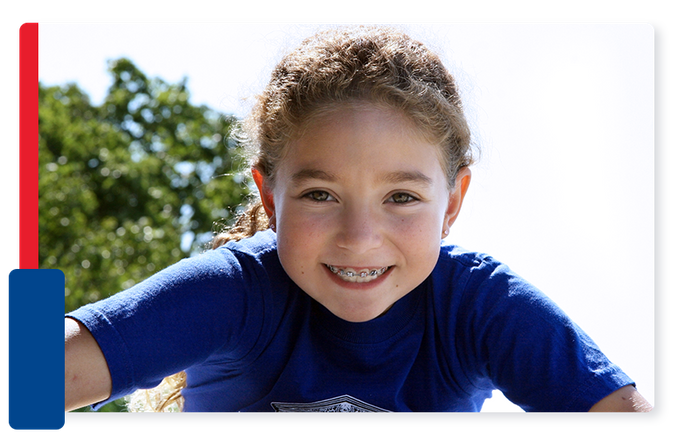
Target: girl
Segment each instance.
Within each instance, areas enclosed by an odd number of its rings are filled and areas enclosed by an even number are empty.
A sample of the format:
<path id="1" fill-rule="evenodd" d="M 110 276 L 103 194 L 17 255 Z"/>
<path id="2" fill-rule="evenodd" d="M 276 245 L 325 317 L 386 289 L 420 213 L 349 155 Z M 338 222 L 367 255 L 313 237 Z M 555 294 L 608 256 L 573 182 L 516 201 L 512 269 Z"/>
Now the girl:
<path id="1" fill-rule="evenodd" d="M 475 161 L 455 82 L 435 55 L 410 37 L 390 30 L 361 27 L 318 33 L 281 61 L 247 122 L 253 177 L 261 197 L 229 232 L 215 237 L 212 251 L 176 264 L 118 295 L 68 314 L 66 321 L 66 409 L 113 400 L 141 388 L 151 388 L 171 374 L 176 387 L 159 405 L 184 399 L 184 411 L 478 411 L 495 388 L 527 411 L 649 410 L 649 405 L 635 390 L 633 381 L 603 355 L 594 343 L 538 290 L 488 255 L 473 253 L 442 242 L 458 215 L 471 178 L 469 166 Z"/>

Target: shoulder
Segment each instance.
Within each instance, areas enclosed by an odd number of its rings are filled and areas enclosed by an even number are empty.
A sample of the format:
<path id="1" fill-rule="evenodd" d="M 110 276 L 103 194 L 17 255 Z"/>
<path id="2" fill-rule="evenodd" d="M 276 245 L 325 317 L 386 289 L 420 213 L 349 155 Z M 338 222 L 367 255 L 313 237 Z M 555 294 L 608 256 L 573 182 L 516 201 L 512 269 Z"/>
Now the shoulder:
<path id="1" fill-rule="evenodd" d="M 444 244 L 441 248 L 439 259 L 433 273 L 433 280 L 437 292 L 463 298 L 489 295 L 494 296 L 504 296 L 535 292 L 535 288 L 514 272 L 505 264 L 497 260 L 490 255 L 483 253 L 469 251 L 459 246 Z"/>
<path id="2" fill-rule="evenodd" d="M 269 230 L 236 242 L 232 241 L 222 246 L 181 261 L 157 274 L 153 278 L 158 281 L 155 286 L 166 286 L 195 295 L 205 294 L 230 299 L 247 295 L 257 299 L 261 294 L 277 294 L 280 289 L 288 285 L 288 279 L 279 261 L 275 234 Z"/>
<path id="3" fill-rule="evenodd" d="M 432 277 L 435 309 L 454 321 L 456 329 L 467 329 L 472 332 L 481 331 L 490 331 L 498 326 L 522 323 L 569 324 L 567 318 L 556 304 L 539 289 L 512 270 L 504 263 L 485 253 L 472 252 L 458 246 L 444 245 Z"/>
<path id="4" fill-rule="evenodd" d="M 457 247 L 444 247 L 432 282 L 435 290 L 434 304 L 438 311 L 445 344 L 453 345 L 463 377 L 475 383 L 501 389 L 508 398 L 526 411 L 586 411 L 598 400 L 623 385 L 632 383 L 628 377 L 609 361 L 591 339 L 546 295 L 502 263 L 487 255 L 467 252 Z"/>
<path id="5" fill-rule="evenodd" d="M 196 256 L 184 260 L 171 267 L 175 273 L 184 273 L 197 276 L 203 279 L 219 277 L 228 277 L 252 274 L 259 275 L 269 269 L 275 269 L 278 264 L 276 237 L 272 231 L 258 232 L 252 237 L 237 241 L 231 241 L 222 246 L 205 252 Z"/>
<path id="6" fill-rule="evenodd" d="M 267 231 L 258 232 L 253 236 L 249 238 L 245 238 L 239 241 L 231 241 L 214 250 L 220 250 L 229 251 L 235 254 L 246 255 L 253 257 L 263 257 L 271 253 L 277 252 L 277 243 L 276 234 L 270 230 L 265 230 Z"/>

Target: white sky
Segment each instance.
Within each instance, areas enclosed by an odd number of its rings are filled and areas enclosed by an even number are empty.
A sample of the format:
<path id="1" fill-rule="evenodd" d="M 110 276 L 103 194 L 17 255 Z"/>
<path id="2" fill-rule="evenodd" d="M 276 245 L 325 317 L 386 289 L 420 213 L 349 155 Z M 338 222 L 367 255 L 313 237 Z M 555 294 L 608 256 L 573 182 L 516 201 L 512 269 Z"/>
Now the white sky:
<path id="1" fill-rule="evenodd" d="M 650 25 L 573 25 L 462 24 L 433 26 L 411 25 L 403 28 L 439 52 L 458 79 L 482 159 L 473 169 L 473 180 L 461 215 L 449 239 L 470 249 L 492 254 L 547 293 L 637 382 L 639 390 L 654 403 L 654 31 Z M 301 39 L 311 34 L 318 25 L 215 24 L 45 24 L 40 26 L 40 79 L 46 86 L 74 81 L 98 104 L 103 100 L 110 82 L 106 60 L 126 56 L 149 76 L 175 83 L 187 75 L 193 102 L 242 117 L 248 110 L 246 99 L 262 89 L 276 60 Z M 512 408 L 499 397 L 485 405 L 485 410 L 508 410 Z"/>

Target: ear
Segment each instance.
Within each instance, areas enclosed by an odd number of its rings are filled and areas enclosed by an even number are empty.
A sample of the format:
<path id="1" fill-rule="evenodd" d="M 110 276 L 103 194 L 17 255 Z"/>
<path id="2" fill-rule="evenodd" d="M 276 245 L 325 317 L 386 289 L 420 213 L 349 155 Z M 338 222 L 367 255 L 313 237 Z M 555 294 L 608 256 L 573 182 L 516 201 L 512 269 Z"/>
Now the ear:
<path id="1" fill-rule="evenodd" d="M 274 226 L 275 223 L 274 218 L 274 203 L 273 196 L 272 192 L 267 185 L 264 176 L 256 168 L 252 168 L 252 175 L 255 183 L 258 189 L 261 200 L 266 213 L 270 221 L 270 225 Z"/>
<path id="2" fill-rule="evenodd" d="M 467 167 L 463 167 L 458 173 L 455 183 L 454 189 L 450 192 L 448 204 L 445 215 L 443 226 L 442 238 L 445 238 L 449 232 L 450 228 L 457 218 L 461 209 L 462 204 L 471 180 L 471 170 Z"/>

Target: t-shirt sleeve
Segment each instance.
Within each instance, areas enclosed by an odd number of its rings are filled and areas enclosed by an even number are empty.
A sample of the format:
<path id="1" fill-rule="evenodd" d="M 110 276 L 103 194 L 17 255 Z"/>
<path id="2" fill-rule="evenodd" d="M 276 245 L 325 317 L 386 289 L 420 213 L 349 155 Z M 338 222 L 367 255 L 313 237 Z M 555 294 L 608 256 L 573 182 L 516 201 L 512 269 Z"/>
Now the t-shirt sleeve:
<path id="1" fill-rule="evenodd" d="M 470 279 L 478 284 L 468 291 L 469 329 L 465 334 L 471 351 L 477 359 L 472 365 L 477 367 L 477 373 L 484 376 L 511 401 L 526 411 L 562 412 L 587 411 L 597 402 L 619 388 L 634 383 L 625 373 L 608 359 L 590 337 L 578 326 L 547 296 L 503 265 L 485 260 Z"/>
<path id="2" fill-rule="evenodd" d="M 131 393 L 137 389 L 156 387 L 164 377 L 174 374 L 205 360 L 212 354 L 226 347 L 231 353 L 231 357 L 243 356 L 251 347 L 244 339 L 243 332 L 259 329 L 255 318 L 249 315 L 261 310 L 262 298 L 256 298 L 254 289 L 243 284 L 261 282 L 260 277 L 250 276 L 260 272 L 254 266 L 244 267 L 241 262 L 230 250 L 221 248 L 190 259 L 183 260 L 125 291 L 104 300 L 84 306 L 66 315 L 83 323 L 95 338 L 105 356 L 112 379 L 112 393 L 109 399 L 94 405 L 95 408 Z"/>

